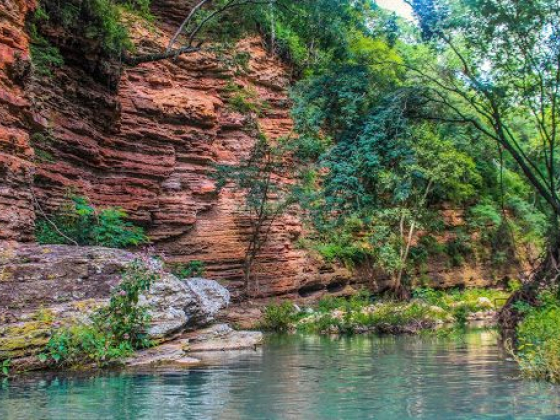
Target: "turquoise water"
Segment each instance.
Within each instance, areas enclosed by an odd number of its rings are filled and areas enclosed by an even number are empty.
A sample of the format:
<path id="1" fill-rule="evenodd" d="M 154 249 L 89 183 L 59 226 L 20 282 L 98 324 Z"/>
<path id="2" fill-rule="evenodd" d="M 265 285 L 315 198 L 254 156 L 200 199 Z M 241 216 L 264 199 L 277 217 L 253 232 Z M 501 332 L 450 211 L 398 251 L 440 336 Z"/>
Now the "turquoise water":
<path id="1" fill-rule="evenodd" d="M 192 369 L 170 369 L 89 375 L 34 375 L 0 385 L 0 419 L 6 420 L 169 419 L 306 419 L 447 419 L 560 419 L 560 387 L 519 379 L 515 364 L 508 361 L 498 346 L 496 332 L 470 332 L 460 340 L 440 339 L 425 337 L 384 337 L 362 336 L 338 338 L 307 335 L 271 336 L 264 347 L 257 351 L 238 352 L 232 355 L 216 354 L 210 366 Z"/>

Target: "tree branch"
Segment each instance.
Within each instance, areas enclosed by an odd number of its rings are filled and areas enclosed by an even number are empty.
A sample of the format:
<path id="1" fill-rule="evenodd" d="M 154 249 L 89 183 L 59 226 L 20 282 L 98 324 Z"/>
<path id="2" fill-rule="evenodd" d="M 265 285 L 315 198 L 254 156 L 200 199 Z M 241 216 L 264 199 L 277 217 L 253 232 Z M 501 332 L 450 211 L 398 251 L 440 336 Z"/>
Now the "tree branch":
<path id="1" fill-rule="evenodd" d="M 130 66 L 136 66 L 143 63 L 158 61 L 163 60 L 169 58 L 176 58 L 181 55 L 190 54 L 201 51 L 201 47 L 194 47 L 188 46 L 184 47 L 159 53 L 147 54 L 134 56 L 130 56 L 125 53 L 122 58 L 123 63 Z"/>

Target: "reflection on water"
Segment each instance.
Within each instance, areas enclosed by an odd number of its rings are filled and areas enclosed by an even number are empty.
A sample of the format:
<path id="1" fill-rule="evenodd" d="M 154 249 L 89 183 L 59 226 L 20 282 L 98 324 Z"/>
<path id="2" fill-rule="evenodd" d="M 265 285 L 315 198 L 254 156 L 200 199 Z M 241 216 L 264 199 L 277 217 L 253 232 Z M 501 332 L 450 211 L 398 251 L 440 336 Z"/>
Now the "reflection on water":
<path id="1" fill-rule="evenodd" d="M 271 336 L 263 350 L 237 353 L 233 355 L 218 354 L 212 366 L 185 370 L 115 373 L 98 376 L 34 376 L 4 384 L 0 389 L 0 420 L 26 419 L 80 420 L 87 419 L 229 419 L 378 419 L 560 419 L 560 387 L 518 379 L 515 364 L 506 361 L 496 344 L 496 332 L 471 332 L 459 341 L 422 337 L 382 337 L 362 336 L 338 338 L 309 335 Z"/>

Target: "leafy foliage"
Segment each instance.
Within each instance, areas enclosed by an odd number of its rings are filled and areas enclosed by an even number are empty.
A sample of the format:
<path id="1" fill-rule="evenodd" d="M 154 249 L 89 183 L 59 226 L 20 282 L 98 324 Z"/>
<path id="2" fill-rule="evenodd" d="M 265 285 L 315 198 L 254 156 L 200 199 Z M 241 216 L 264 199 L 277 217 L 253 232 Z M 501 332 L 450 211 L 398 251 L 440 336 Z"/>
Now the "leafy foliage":
<path id="1" fill-rule="evenodd" d="M 326 333 L 356 333 L 374 331 L 387 333 L 418 332 L 425 329 L 432 329 L 443 326 L 450 328 L 464 324 L 472 313 L 497 310 L 507 301 L 508 293 L 489 289 L 478 289 L 439 291 L 428 288 L 419 288 L 414 291 L 411 302 L 401 302 L 390 300 L 373 300 L 369 293 L 364 291 L 348 298 L 327 296 L 321 299 L 315 307 L 297 311 L 293 303 L 285 302 L 280 305 L 271 305 L 266 308 L 263 323 L 267 328 L 284 331 L 290 329 Z"/>
<path id="2" fill-rule="evenodd" d="M 293 303 L 286 301 L 280 304 L 272 304 L 267 306 L 261 323 L 259 327 L 266 330 L 280 331 L 284 331 L 288 330 L 293 321 L 296 319 L 297 311 Z"/>
<path id="3" fill-rule="evenodd" d="M 145 19 L 151 19 L 151 15 L 149 10 L 150 0 L 72 0 L 63 2 L 56 0 L 40 0 L 38 8 L 31 22 L 32 32 L 37 33 L 36 40 L 45 39 L 40 35 L 42 28 L 52 26 L 61 27 L 77 37 L 93 41 L 93 45 L 97 44 L 102 53 L 108 56 L 119 56 L 123 50 L 131 49 L 132 45 L 129 39 L 127 27 L 123 24 L 122 15 L 123 11 L 139 14 Z M 33 60 L 38 60 L 38 66 L 48 59 L 53 60 L 55 47 L 48 48 L 44 43 L 34 42 L 36 52 Z M 59 61 L 54 61 L 55 65 Z"/>
<path id="4" fill-rule="evenodd" d="M 245 88 L 230 82 L 225 86 L 225 91 L 227 95 L 226 102 L 231 110 L 244 114 L 250 114 L 261 115 L 263 110 L 264 105 L 257 100 L 257 94 L 253 87 Z"/>
<path id="5" fill-rule="evenodd" d="M 40 219 L 36 221 L 36 240 L 42 244 L 70 244 L 69 239 L 80 245 L 95 245 L 116 248 L 123 248 L 140 245 L 149 242 L 141 227 L 135 226 L 126 220 L 127 214 L 123 210 L 111 207 L 102 209 L 97 209 L 91 205 L 87 199 L 83 197 L 74 196 L 53 215 L 48 220 Z"/>
<path id="6" fill-rule="evenodd" d="M 446 253 L 451 266 L 460 266 L 470 259 L 487 261 L 498 266 L 530 255 L 534 258 L 544 246 L 544 235 L 548 228 L 546 212 L 513 162 L 491 143 L 493 139 L 466 123 L 456 124 L 458 114 L 472 104 L 459 105 L 456 111 L 437 105 L 438 95 L 444 95 L 437 82 L 461 73 L 461 61 L 453 59 L 453 50 L 440 39 L 452 28 L 468 38 L 471 28 L 462 21 L 461 12 L 468 9 L 468 18 L 482 25 L 483 18 L 473 12 L 476 4 L 497 3 L 490 0 L 456 2 L 451 5 L 443 1 L 412 1 L 419 18 L 419 30 L 362 2 L 347 3 L 344 11 L 332 6 L 338 15 L 345 17 L 343 23 L 323 9 L 328 2 L 320 2 L 316 9 L 328 16 L 320 40 L 312 48 L 307 42 L 307 32 L 297 20 L 315 16 L 311 11 L 305 18 L 279 19 L 282 25 L 290 25 L 289 36 L 299 39 L 294 55 L 303 57 L 303 76 L 293 89 L 293 111 L 298 137 L 293 146 L 315 167 L 308 170 L 315 178 L 298 190 L 299 201 L 307 210 L 317 234 L 308 241 L 327 261 L 339 260 L 350 266 L 357 263 L 373 264 L 402 281 L 410 282 L 409 276 L 433 254 L 442 259 Z M 448 206 L 466 209 L 467 226 L 454 228 L 445 225 L 440 209 Z M 418 231 L 433 237 L 440 236 L 443 229 L 448 230 L 450 239 L 437 249 L 417 243 Z M 536 134 L 517 111 L 512 117 L 512 130 L 526 139 Z M 414 70 L 421 62 L 426 76 L 421 78 Z M 472 66 L 482 70 L 484 62 L 478 61 Z M 464 81 L 454 80 L 455 84 L 470 88 Z M 528 154 L 534 153 L 534 145 L 525 149 Z M 477 39 L 477 48 L 484 42 Z M 510 103 L 509 110 L 518 109 Z"/>
<path id="7" fill-rule="evenodd" d="M 33 64 L 36 72 L 42 76 L 52 76 L 52 69 L 62 66 L 64 64 L 64 60 L 58 48 L 54 46 L 45 38 L 38 33 L 35 25 L 32 25 L 30 32 L 31 37 L 30 46 L 30 51 Z"/>

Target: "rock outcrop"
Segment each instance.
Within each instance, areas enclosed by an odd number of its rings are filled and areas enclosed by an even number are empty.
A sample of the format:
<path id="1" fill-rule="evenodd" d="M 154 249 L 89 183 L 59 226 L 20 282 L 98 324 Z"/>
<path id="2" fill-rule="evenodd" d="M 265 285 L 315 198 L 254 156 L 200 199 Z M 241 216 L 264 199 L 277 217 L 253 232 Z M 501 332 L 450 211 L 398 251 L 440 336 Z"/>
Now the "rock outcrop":
<path id="1" fill-rule="evenodd" d="M 198 278 L 181 280 L 170 274 L 163 274 L 151 288 L 149 293 L 141 297 L 140 304 L 149 307 L 152 321 L 149 333 L 153 338 L 163 338 L 181 330 L 197 328 L 211 323 L 218 312 L 230 303 L 230 294 L 225 288 L 215 281 Z"/>
<path id="2" fill-rule="evenodd" d="M 123 272 L 130 263 L 140 257 L 129 252 L 97 247 L 39 246 L 28 246 L 14 247 L 0 255 L 0 359 L 30 356 L 41 350 L 47 342 L 55 325 L 65 325 L 87 320 L 92 311 L 106 303 L 113 288 L 119 284 Z M 158 270 L 157 279 L 148 293 L 140 297 L 139 304 L 148 307 L 151 317 L 150 336 L 155 339 L 164 341 L 175 334 L 204 327 L 213 321 L 217 312 L 229 304 L 229 292 L 215 281 L 198 278 L 182 280 L 171 274 Z"/>
<path id="3" fill-rule="evenodd" d="M 176 338 L 173 342 L 140 352 L 125 362 L 128 367 L 143 367 L 169 365 L 175 367 L 188 367 L 205 363 L 212 363 L 223 356 L 223 352 L 250 351 L 256 351 L 263 342 L 263 333 L 256 331 L 237 331 L 224 324 L 218 324 L 202 330 L 188 333 Z"/>

